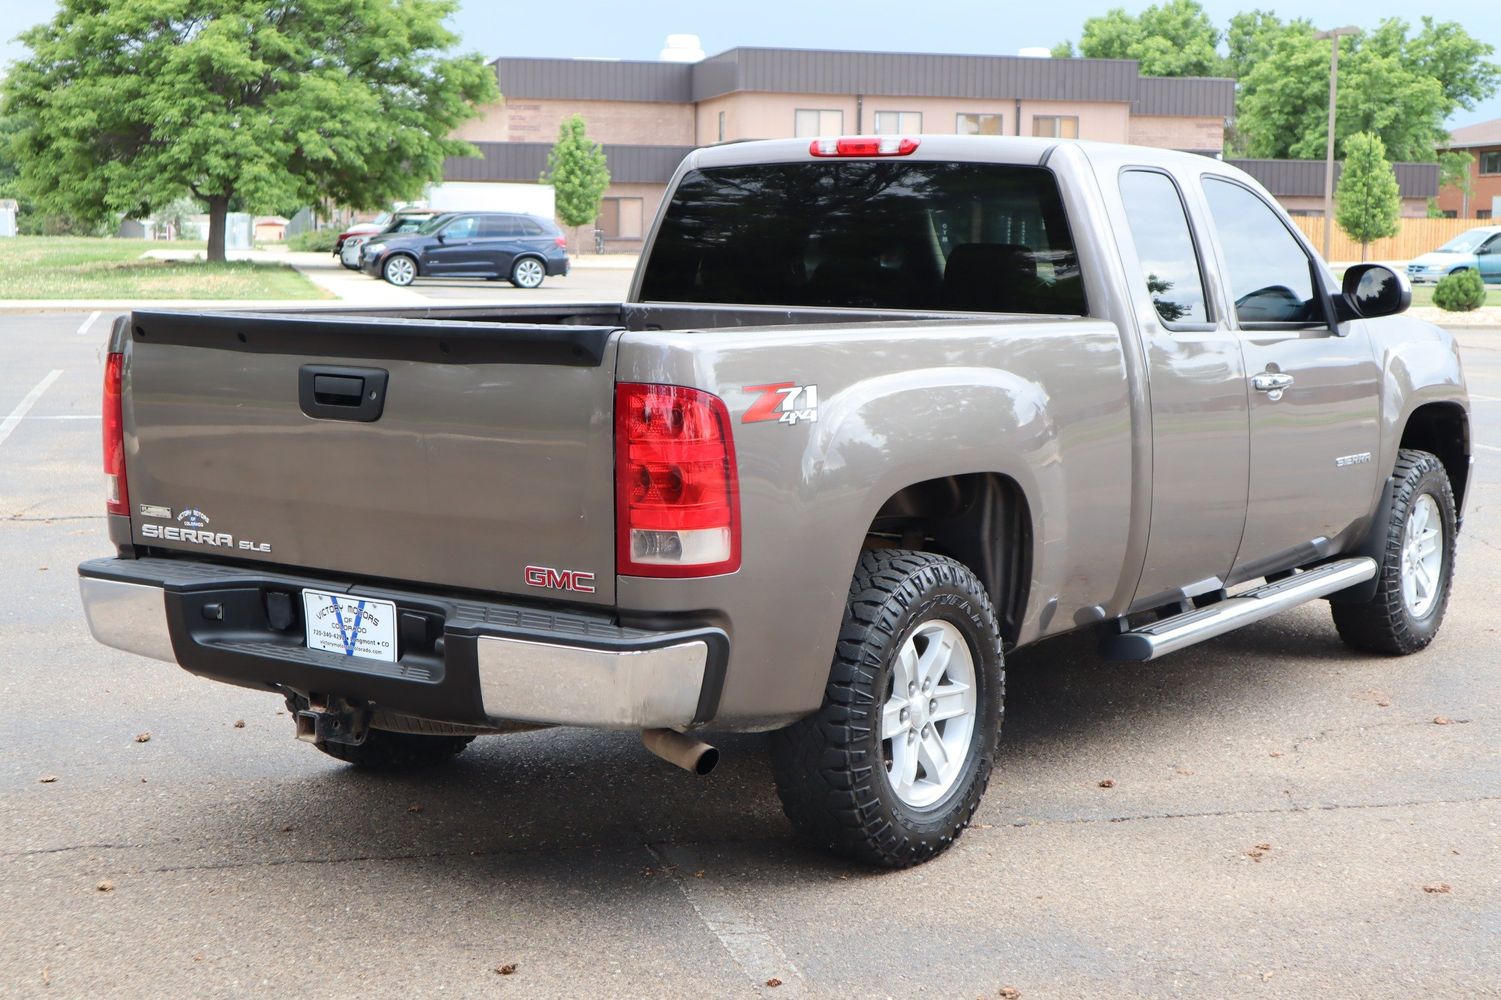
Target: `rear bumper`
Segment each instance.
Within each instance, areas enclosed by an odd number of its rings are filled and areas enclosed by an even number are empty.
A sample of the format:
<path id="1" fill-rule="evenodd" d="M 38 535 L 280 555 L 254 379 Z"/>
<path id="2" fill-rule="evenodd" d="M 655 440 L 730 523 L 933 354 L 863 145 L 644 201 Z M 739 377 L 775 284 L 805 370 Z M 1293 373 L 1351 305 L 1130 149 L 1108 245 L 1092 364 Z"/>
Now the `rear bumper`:
<path id="1" fill-rule="evenodd" d="M 339 696 L 438 721 L 478 725 L 513 721 L 612 728 L 686 727 L 710 721 L 717 709 L 729 644 L 722 629 L 692 624 L 674 630 L 652 631 L 618 626 L 603 615 L 433 595 L 186 560 L 147 558 L 94 560 L 79 567 L 82 602 L 93 637 L 105 645 L 178 664 L 192 673 L 243 687 Z M 398 657 L 395 663 L 342 656 L 306 647 L 300 593 L 304 587 L 395 601 L 399 618 Z"/>

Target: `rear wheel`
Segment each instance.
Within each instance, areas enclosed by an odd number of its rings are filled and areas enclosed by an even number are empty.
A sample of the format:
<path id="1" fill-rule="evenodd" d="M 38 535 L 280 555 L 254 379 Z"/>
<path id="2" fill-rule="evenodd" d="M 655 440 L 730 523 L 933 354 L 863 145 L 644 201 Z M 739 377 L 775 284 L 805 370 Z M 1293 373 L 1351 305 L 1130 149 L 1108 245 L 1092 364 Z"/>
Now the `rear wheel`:
<path id="1" fill-rule="evenodd" d="M 535 288 L 541 285 L 545 277 L 545 269 L 541 261 L 535 258 L 527 257 L 516 262 L 512 270 L 510 280 L 515 286 L 528 289 Z"/>
<path id="2" fill-rule="evenodd" d="M 772 757 L 777 786 L 786 813 L 798 832 L 835 852 L 870 864 L 898 868 L 927 861 L 949 847 L 970 821 L 988 783 L 1001 721 L 1004 675 L 997 625 L 984 588 L 968 569 L 953 560 L 933 554 L 898 550 L 864 552 L 855 574 L 822 707 L 817 713 L 772 736 Z"/>
<path id="3" fill-rule="evenodd" d="M 392 285 L 403 287 L 410 285 L 417 275 L 417 269 L 415 261 L 410 257 L 404 254 L 396 254 L 387 259 L 382 268 L 382 276 Z"/>
<path id="4" fill-rule="evenodd" d="M 1445 613 L 1452 580 L 1456 534 L 1455 503 L 1446 470 L 1436 455 L 1423 451 L 1403 450 L 1399 454 L 1388 522 L 1376 528 L 1385 532 L 1384 558 L 1378 572 L 1376 592 L 1370 601 L 1360 604 L 1332 603 L 1331 607 L 1337 631 L 1347 645 L 1365 652 L 1405 655 L 1425 648 L 1436 636 Z"/>

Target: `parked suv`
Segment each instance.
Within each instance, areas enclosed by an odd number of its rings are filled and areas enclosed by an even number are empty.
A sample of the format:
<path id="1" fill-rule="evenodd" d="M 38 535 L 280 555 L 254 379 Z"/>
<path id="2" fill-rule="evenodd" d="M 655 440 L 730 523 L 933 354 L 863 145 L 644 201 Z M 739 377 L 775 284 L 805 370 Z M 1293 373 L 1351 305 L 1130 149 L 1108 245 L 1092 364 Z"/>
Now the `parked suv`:
<path id="1" fill-rule="evenodd" d="M 521 288 L 536 288 L 548 276 L 568 274 L 569 264 L 564 236 L 553 221 L 524 213 L 451 213 L 438 216 L 413 233 L 375 239 L 365 245 L 360 266 L 364 272 L 404 287 L 419 277 L 471 277 L 491 280 L 506 279 Z"/>

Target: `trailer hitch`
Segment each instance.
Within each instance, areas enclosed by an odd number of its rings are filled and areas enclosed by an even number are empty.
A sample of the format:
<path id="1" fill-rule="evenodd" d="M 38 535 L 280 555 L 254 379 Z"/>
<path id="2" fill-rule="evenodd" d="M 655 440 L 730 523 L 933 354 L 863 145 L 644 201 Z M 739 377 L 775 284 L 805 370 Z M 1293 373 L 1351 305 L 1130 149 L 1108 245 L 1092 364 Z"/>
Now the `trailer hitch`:
<path id="1" fill-rule="evenodd" d="M 297 739 L 312 743 L 334 743 L 358 746 L 363 744 L 368 733 L 371 713 L 368 709 L 355 707 L 342 698 L 311 694 L 304 704 L 299 698 L 294 713 Z"/>

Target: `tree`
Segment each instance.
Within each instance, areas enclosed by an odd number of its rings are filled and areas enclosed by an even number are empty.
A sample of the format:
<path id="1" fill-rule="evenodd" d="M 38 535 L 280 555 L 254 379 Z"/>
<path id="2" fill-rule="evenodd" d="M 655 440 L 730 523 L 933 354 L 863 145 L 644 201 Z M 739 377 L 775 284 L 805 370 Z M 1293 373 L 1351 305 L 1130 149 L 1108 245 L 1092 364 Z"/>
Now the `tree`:
<path id="1" fill-rule="evenodd" d="M 1197 0 L 1166 0 L 1161 4 L 1148 7 L 1137 17 L 1122 8 L 1110 9 L 1105 15 L 1086 19 L 1079 51 L 1087 58 L 1114 58 L 1138 60 L 1142 74 L 1149 76 L 1211 76 L 1222 72 L 1222 61 L 1217 50 L 1221 34 Z"/>
<path id="2" fill-rule="evenodd" d="M 1398 232 L 1401 203 L 1400 192 L 1393 168 L 1386 158 L 1385 146 L 1378 136 L 1368 133 L 1359 133 L 1349 137 L 1345 144 L 1346 154 L 1335 194 L 1337 223 L 1344 232 L 1362 245 L 1361 260 L 1366 260 L 1369 243 L 1377 239 L 1393 236 Z"/>
<path id="3" fill-rule="evenodd" d="M 118 213 L 145 216 L 187 194 L 206 204 L 210 217 L 208 259 L 224 260 L 225 218 L 232 201 L 253 212 L 322 198 L 364 207 L 415 197 L 441 174 L 445 157 L 474 154 L 469 144 L 448 138 L 454 127 L 497 96 L 495 75 L 479 56 L 444 57 L 457 40 L 443 23 L 458 8 L 455 0 L 119 0 L 62 0 L 54 19 L 21 35 L 31 55 L 16 62 L 0 91 L 0 113 L 17 115 L 24 123 L 16 142 L 23 188 L 43 210 L 97 221 Z"/>
<path id="4" fill-rule="evenodd" d="M 602 197 L 611 182 L 605 155 L 600 146 L 587 137 L 585 121 L 581 115 L 575 114 L 561 123 L 558 141 L 549 152 L 546 172 L 541 180 L 554 186 L 557 215 L 569 227 L 578 227 L 595 221 L 598 216 Z"/>
<path id="5" fill-rule="evenodd" d="M 1486 59 L 1495 49 L 1469 36 L 1460 25 L 1423 18 L 1421 31 L 1409 38 L 1409 25 L 1398 19 L 1387 19 L 1376 30 L 1340 39 L 1336 148 L 1342 156 L 1347 137 L 1366 131 L 1380 136 L 1393 159 L 1432 162 L 1436 147 L 1448 136 L 1443 123 L 1453 112 L 1495 92 L 1501 69 Z M 1257 158 L 1323 158 L 1326 141 L 1330 42 L 1316 39 L 1308 21 L 1281 22 L 1273 15 L 1257 12 L 1232 19 L 1227 64 L 1239 77 L 1236 129 L 1237 151 Z"/>
<path id="6" fill-rule="evenodd" d="M 1438 160 L 1440 171 L 1439 189 L 1454 188 L 1461 194 L 1461 207 L 1458 217 L 1465 218 L 1469 216 L 1469 200 L 1474 195 L 1470 169 L 1475 159 L 1471 153 L 1461 150 L 1450 150 L 1439 154 Z"/>

